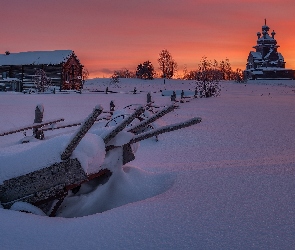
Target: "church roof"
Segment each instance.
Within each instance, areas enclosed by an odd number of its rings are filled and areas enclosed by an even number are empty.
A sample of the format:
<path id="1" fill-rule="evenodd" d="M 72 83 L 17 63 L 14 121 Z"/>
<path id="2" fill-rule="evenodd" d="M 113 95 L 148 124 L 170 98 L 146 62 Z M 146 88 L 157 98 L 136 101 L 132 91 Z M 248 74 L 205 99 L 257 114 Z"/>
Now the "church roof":
<path id="1" fill-rule="evenodd" d="M 5 54 L 1 54 L 0 57 L 0 65 L 30 65 L 51 64 L 59 64 L 67 61 L 68 58 L 73 54 L 73 50 L 56 50 L 52 51 L 34 51 L 24 52 Z"/>
<path id="2" fill-rule="evenodd" d="M 256 52 L 252 51 L 250 52 L 254 59 L 262 59 L 262 56 L 260 52 Z"/>
<path id="3" fill-rule="evenodd" d="M 269 53 L 265 55 L 264 59 L 268 59 L 269 57 L 273 52 L 274 51 L 273 48 L 270 48 L 269 52 L 267 52 Z"/>
<path id="4" fill-rule="evenodd" d="M 275 41 L 275 39 L 271 37 L 270 37 L 268 33 L 266 33 L 266 34 L 259 38 L 258 41 L 271 40 Z"/>

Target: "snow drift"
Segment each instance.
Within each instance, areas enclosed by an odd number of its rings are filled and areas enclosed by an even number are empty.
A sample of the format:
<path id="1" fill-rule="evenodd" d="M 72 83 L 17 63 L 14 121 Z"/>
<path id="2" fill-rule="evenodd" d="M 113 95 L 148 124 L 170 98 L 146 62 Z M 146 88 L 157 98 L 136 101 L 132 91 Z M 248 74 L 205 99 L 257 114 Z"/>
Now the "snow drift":
<path id="1" fill-rule="evenodd" d="M 204 119 L 200 125 L 160 136 L 157 143 L 153 138 L 142 142 L 136 154 L 136 159 L 112 176 L 106 184 L 95 187 L 88 186 L 81 190 L 80 196 L 82 203 L 78 206 L 78 198 L 69 197 L 66 202 L 76 207 L 78 216 L 86 215 L 90 209 L 92 215 L 74 218 L 74 212 L 64 206 L 64 215 L 72 218 L 51 218 L 18 212 L 0 208 L 0 244 L 3 249 L 142 249 L 293 249 L 295 242 L 294 237 L 295 227 L 295 156 L 294 132 L 295 116 L 294 81 L 253 81 L 246 84 L 223 82 L 221 96 L 216 98 L 204 98 L 181 104 L 179 108 L 160 121 L 160 126 L 198 115 Z M 51 119 L 62 116 L 68 121 L 81 120 L 99 101 L 107 110 L 111 99 L 115 101 L 116 108 L 122 108 L 131 103 L 145 103 L 147 91 L 151 91 L 155 103 L 160 106 L 170 102 L 170 97 L 162 96 L 160 90 L 194 89 L 194 82 L 186 81 L 166 80 L 165 87 L 161 81 L 145 81 L 125 79 L 120 82 L 120 88 L 114 88 L 119 93 L 106 94 L 95 92 L 84 93 L 80 95 L 22 95 L 7 93 L 0 93 L 1 126 L 4 131 L 18 125 L 32 123 L 35 104 L 44 103 L 46 119 Z M 17 134 L 0 138 L 0 152 L 22 138 L 23 134 Z M 109 80 L 95 79 L 84 86 L 89 89 L 105 89 Z M 96 202 L 91 195 L 101 198 L 107 203 Z M 128 94 L 135 86 L 138 90 L 138 94 Z M 99 209 L 95 210 L 91 204 L 95 204 Z M 110 209 L 100 213 L 96 212 Z"/>

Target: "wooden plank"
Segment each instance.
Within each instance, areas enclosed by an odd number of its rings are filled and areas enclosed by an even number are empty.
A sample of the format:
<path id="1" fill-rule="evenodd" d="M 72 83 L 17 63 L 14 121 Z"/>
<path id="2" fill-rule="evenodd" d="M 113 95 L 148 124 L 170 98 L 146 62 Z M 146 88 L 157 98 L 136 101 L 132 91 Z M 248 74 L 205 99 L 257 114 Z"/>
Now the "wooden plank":
<path id="1" fill-rule="evenodd" d="M 156 129 L 137 135 L 132 139 L 130 140 L 129 144 L 135 143 L 148 138 L 164 133 L 173 131 L 187 127 L 201 122 L 203 120 L 199 117 L 194 117 L 196 118 L 193 118 L 183 122 L 169 125 Z"/>
<path id="2" fill-rule="evenodd" d="M 195 117 L 195 118 L 190 119 L 183 122 L 169 125 L 165 126 L 142 133 L 139 134 L 133 137 L 127 144 L 131 144 L 134 143 L 159 135 L 163 133 L 169 132 L 187 127 L 201 122 L 203 120 L 199 117 Z M 107 146 L 106 147 L 106 151 L 112 150 L 113 149 L 118 147 L 113 145 L 109 145 Z"/>
<path id="3" fill-rule="evenodd" d="M 103 109 L 100 105 L 99 105 L 95 107 L 93 111 L 90 115 L 81 126 L 80 128 L 75 135 L 62 154 L 61 157 L 62 160 L 65 160 L 70 157 L 72 153 L 75 149 L 79 143 L 91 127 L 94 123 L 99 115 L 102 113 Z"/>
<path id="4" fill-rule="evenodd" d="M 154 115 L 147 119 L 129 129 L 128 132 L 136 133 L 149 124 L 153 122 L 162 117 L 168 113 L 174 110 L 175 109 L 174 105 L 171 105 L 161 110 Z"/>
<path id="5" fill-rule="evenodd" d="M 68 159 L 62 162 L 56 163 L 48 167 L 17 177 L 4 181 L 4 184 L 0 186 L 0 197 L 1 203 L 5 208 L 9 208 L 14 202 L 19 201 L 24 201 L 30 203 L 36 203 L 50 198 L 51 197 L 58 196 L 62 194 L 66 191 L 65 187 L 68 185 L 78 184 L 84 181 L 87 181 L 87 176 L 84 171 L 78 159 Z"/>

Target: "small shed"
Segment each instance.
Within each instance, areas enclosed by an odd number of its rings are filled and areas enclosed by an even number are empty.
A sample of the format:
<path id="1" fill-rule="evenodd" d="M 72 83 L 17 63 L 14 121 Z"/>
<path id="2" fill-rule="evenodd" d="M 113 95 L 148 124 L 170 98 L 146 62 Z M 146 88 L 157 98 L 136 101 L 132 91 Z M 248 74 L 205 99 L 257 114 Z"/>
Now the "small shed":
<path id="1" fill-rule="evenodd" d="M 21 87 L 12 89 L 18 91 L 34 86 L 34 78 L 37 71 L 41 69 L 46 73 L 46 75 L 50 80 L 52 85 L 59 86 L 61 90 L 76 89 L 80 89 L 83 87 L 82 83 L 82 74 L 83 66 L 80 61 L 72 50 L 56 50 L 52 51 L 34 51 L 14 53 L 5 52 L 5 54 L 0 54 L 0 79 L 2 83 L 11 78 L 18 79 Z"/>

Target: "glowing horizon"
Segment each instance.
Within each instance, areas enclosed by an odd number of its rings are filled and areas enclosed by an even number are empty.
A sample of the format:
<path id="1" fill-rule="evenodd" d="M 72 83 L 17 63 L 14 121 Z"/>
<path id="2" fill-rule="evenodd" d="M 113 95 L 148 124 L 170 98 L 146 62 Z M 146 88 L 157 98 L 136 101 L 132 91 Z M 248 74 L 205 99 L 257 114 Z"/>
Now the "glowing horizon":
<path id="1" fill-rule="evenodd" d="M 189 0 L 182 1 L 170 0 L 168 5 L 165 0 L 132 0 L 122 1 L 118 0 L 108 1 L 101 0 L 97 1 L 89 0 L 82 1 L 70 0 L 59 1 L 31 0 L 24 1 L 18 0 L 12 0 L 3 4 L 0 11 L 3 37 L 0 42 L 0 48 L 3 54 L 6 50 L 13 52 L 68 49 L 72 49 L 90 74 L 90 78 L 99 77 L 109 77 L 114 71 L 126 68 L 132 71 L 136 69 L 137 65 L 147 60 L 151 61 L 154 67 L 158 71 L 157 59 L 160 51 L 165 48 L 170 52 L 178 65 L 178 75 L 182 74 L 184 66 L 189 70 L 195 70 L 204 55 L 210 60 L 220 61 L 228 58 L 233 69 L 245 69 L 248 54 L 256 44 L 257 38 L 256 33 L 261 30 L 265 17 L 270 30 L 275 30 L 276 34 L 275 38 L 280 46 L 278 50 L 283 56 L 286 62 L 286 68 L 295 68 L 295 33 L 290 31 L 295 30 L 294 3 L 289 0 L 282 2 L 277 0 L 247 1 L 243 0 L 238 2 L 231 0 L 221 2 L 216 0 L 199 1 Z"/>

